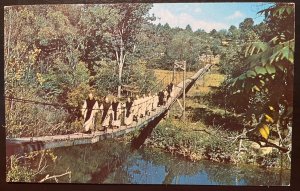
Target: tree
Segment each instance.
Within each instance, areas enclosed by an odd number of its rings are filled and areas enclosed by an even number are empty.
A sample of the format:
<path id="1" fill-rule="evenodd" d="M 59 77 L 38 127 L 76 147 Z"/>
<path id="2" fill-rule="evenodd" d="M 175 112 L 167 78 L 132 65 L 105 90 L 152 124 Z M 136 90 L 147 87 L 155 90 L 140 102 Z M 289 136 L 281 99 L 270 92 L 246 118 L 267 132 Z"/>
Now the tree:
<path id="1" fill-rule="evenodd" d="M 170 30 L 171 28 L 168 23 L 164 23 L 166 24 L 163 26 L 165 30 Z"/>
<path id="2" fill-rule="evenodd" d="M 226 29 L 222 29 L 217 32 L 217 37 L 220 39 L 225 39 L 228 35 L 228 31 Z"/>
<path id="3" fill-rule="evenodd" d="M 243 96 L 247 95 L 249 100 L 248 111 L 249 109 L 249 114 L 254 114 L 259 122 L 256 126 L 256 130 L 261 134 L 263 140 L 268 140 L 271 131 L 276 132 L 280 140 L 280 144 L 286 148 L 282 150 L 289 150 L 291 149 L 286 149 L 290 143 L 292 114 L 293 112 L 293 89 L 294 67 L 294 48 L 295 44 L 294 37 L 294 27 L 288 27 L 286 28 L 282 28 L 278 32 L 270 41 L 266 42 L 261 41 L 252 43 L 248 46 L 245 52 L 247 67 L 244 73 L 235 78 L 232 82 L 231 87 L 235 90 L 234 94 Z M 260 13 L 264 13 L 268 22 L 272 22 L 278 20 L 274 22 L 291 23 L 294 21 L 294 4 L 286 4 L 276 3 L 276 4 L 264 10 L 260 11 Z"/>
<path id="4" fill-rule="evenodd" d="M 184 30 L 175 34 L 167 46 L 166 51 L 167 56 L 171 59 L 169 69 L 172 69 L 174 60 L 183 60 L 187 61 L 187 68 L 189 69 L 193 69 L 197 68 L 198 60 L 200 55 L 199 54 L 205 50 L 204 46 L 205 44 L 205 39 L 196 36 L 192 33 L 187 32 L 189 31 Z"/>
<path id="5" fill-rule="evenodd" d="M 192 29 L 190 25 L 188 24 L 185 29 L 186 31 L 191 32 L 192 32 Z"/>
<path id="6" fill-rule="evenodd" d="M 217 33 L 216 29 L 212 29 L 209 34 L 211 35 L 209 36 L 215 37 Z"/>
<path id="7" fill-rule="evenodd" d="M 125 63 L 126 57 L 128 54 L 134 52 L 136 47 L 137 35 L 141 30 L 142 24 L 147 22 L 151 18 L 147 16 L 148 12 L 152 6 L 152 4 L 142 4 L 132 3 L 130 4 L 116 4 L 110 5 L 110 8 L 116 11 L 117 15 L 116 21 L 114 25 L 110 27 L 108 31 L 110 36 L 111 48 L 114 52 L 114 59 L 116 60 L 118 67 L 118 77 L 119 81 L 118 88 L 118 97 L 122 96 L 121 95 L 121 89 L 123 68 Z"/>
<path id="8" fill-rule="evenodd" d="M 243 22 L 239 24 L 239 28 L 243 31 L 250 30 L 253 28 L 254 22 L 252 18 L 245 18 Z"/>
<path id="9" fill-rule="evenodd" d="M 240 36 L 240 32 L 238 28 L 235 26 L 233 25 L 232 24 L 228 30 L 230 38 L 232 38 L 234 40 L 238 40 Z"/>

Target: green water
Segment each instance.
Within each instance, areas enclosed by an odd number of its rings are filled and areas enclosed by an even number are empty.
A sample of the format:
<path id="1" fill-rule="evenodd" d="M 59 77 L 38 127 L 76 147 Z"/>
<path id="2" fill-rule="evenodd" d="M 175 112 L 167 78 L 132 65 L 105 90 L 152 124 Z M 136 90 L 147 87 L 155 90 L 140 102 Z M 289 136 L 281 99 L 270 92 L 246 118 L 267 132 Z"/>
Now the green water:
<path id="1" fill-rule="evenodd" d="M 131 151 L 129 144 L 111 140 L 113 141 L 105 141 L 91 145 L 55 149 L 54 152 L 58 157 L 55 163 L 49 169 L 47 173 L 60 174 L 68 170 L 72 171 L 71 180 L 66 177 L 64 182 L 102 184 L 182 184 L 189 185 L 191 184 L 198 185 L 289 185 L 290 179 L 290 171 L 276 170 L 269 170 L 247 165 L 238 166 L 231 164 L 226 164 L 216 163 L 204 160 L 199 162 L 191 162 L 181 157 L 175 156 L 157 149 L 141 148 L 137 150 Z"/>

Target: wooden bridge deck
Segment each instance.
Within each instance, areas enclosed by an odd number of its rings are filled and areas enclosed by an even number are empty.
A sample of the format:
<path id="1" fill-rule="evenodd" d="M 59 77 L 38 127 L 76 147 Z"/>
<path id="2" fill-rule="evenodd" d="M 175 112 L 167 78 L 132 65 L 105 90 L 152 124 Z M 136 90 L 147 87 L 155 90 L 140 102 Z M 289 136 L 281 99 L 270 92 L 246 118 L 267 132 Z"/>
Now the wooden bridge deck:
<path id="1" fill-rule="evenodd" d="M 134 122 L 129 126 L 122 126 L 116 129 L 107 129 L 107 131 L 97 131 L 90 134 L 78 133 L 63 135 L 45 136 L 37 137 L 6 138 L 6 154 L 7 156 L 18 153 L 23 153 L 35 151 L 60 147 L 64 147 L 76 145 L 86 144 L 90 144 L 95 143 L 101 140 L 112 138 L 124 135 L 137 129 L 143 128 L 147 126 L 150 122 L 160 117 L 166 113 L 174 103 L 183 93 L 183 81 L 173 88 L 174 96 L 169 99 L 165 106 L 159 107 L 154 111 L 150 112 L 150 116 L 146 116 L 138 120 L 138 122 Z M 186 86 L 186 92 L 190 89 L 198 78 L 208 72 L 211 66 L 210 63 L 203 68 L 198 71 L 195 75 L 185 80 Z"/>

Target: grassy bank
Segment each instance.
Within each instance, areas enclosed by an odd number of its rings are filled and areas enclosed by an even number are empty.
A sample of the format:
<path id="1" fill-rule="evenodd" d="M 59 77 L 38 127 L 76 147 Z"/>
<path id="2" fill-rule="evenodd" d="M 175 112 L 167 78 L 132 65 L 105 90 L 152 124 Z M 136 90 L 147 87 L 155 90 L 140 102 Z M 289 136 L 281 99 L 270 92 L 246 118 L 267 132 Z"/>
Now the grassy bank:
<path id="1" fill-rule="evenodd" d="M 290 163 L 286 155 L 280 153 L 277 149 L 269 147 L 262 148 L 256 143 L 249 141 L 239 141 L 235 139 L 241 132 L 244 126 L 240 119 L 234 114 L 227 111 L 225 116 L 225 109 L 210 105 L 210 96 L 220 85 L 224 81 L 225 76 L 219 73 L 216 67 L 202 79 L 199 79 L 187 94 L 186 105 L 186 110 L 187 120 L 184 122 L 180 120 L 182 113 L 181 109 L 177 103 L 170 109 L 170 118 L 160 122 L 158 126 L 153 130 L 151 137 L 146 141 L 146 146 L 160 148 L 166 151 L 183 156 L 193 161 L 204 159 L 220 162 L 240 164 L 251 164 L 263 167 L 286 168 L 290 168 Z M 166 71 L 156 70 L 155 73 L 158 79 L 162 79 L 165 75 L 167 80 L 172 78 L 172 71 Z M 192 75 L 194 73 L 188 73 L 187 76 Z"/>
<path id="2" fill-rule="evenodd" d="M 243 141 L 243 147 L 239 150 L 239 141 L 234 141 L 233 137 L 237 136 L 239 132 L 226 130 L 220 127 L 218 128 L 199 122 L 195 123 L 189 122 L 184 122 L 172 119 L 168 119 L 161 122 L 153 131 L 150 138 L 146 141 L 145 145 L 149 147 L 159 148 L 170 153 L 183 156 L 192 161 L 196 161 L 204 159 L 218 162 L 238 164 L 251 164 L 266 168 L 281 168 L 281 164 L 283 168 L 289 169 L 289 162 L 286 155 L 282 155 L 278 150 L 270 147 L 260 148 L 252 142 Z"/>
<path id="3" fill-rule="evenodd" d="M 172 153 L 177 154 L 184 156 L 193 161 L 196 161 L 204 158 L 205 159 L 222 162 L 236 162 L 237 158 L 230 154 L 235 152 L 235 145 L 227 145 L 225 138 L 224 133 L 210 127 L 206 127 L 203 123 L 186 123 L 179 121 L 169 119 L 162 122 L 156 127 L 152 133 L 151 138 L 145 144 L 151 147 L 157 147 L 163 149 Z"/>

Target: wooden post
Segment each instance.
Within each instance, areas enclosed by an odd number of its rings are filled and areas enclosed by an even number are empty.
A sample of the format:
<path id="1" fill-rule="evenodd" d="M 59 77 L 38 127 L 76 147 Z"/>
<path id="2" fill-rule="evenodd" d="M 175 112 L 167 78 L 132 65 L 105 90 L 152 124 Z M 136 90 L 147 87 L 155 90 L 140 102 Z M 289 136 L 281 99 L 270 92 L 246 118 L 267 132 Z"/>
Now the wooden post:
<path id="1" fill-rule="evenodd" d="M 186 104 L 185 100 L 186 96 L 186 89 L 185 85 L 186 73 L 186 61 L 183 61 L 183 70 L 184 68 L 183 73 L 183 90 L 184 88 L 183 93 L 183 119 L 185 122 L 185 108 Z"/>
<path id="2" fill-rule="evenodd" d="M 172 83 L 174 81 L 175 71 L 175 65 L 177 61 L 176 59 L 173 65 L 173 70 Z"/>

